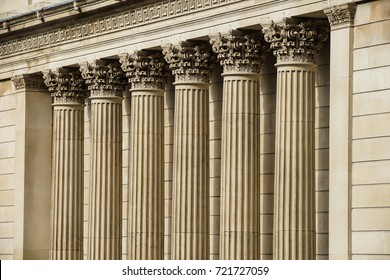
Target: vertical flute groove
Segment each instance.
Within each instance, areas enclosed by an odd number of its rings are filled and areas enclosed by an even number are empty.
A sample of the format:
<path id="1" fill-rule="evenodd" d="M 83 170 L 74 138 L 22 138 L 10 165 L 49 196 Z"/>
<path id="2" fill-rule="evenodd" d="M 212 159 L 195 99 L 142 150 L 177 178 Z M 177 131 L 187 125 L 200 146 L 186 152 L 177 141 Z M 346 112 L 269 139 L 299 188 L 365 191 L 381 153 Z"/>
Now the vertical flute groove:
<path id="1" fill-rule="evenodd" d="M 260 183 L 258 173 L 260 164 L 259 160 L 260 146 L 257 138 L 260 132 L 260 96 L 258 74 L 245 75 L 225 74 L 224 79 L 222 125 L 221 202 L 220 259 L 259 259 L 259 193 Z"/>
<path id="2" fill-rule="evenodd" d="M 164 175 L 163 168 L 164 164 L 163 155 L 163 114 L 164 90 L 149 89 L 138 90 L 133 90 L 132 96 L 131 153 L 131 181 L 130 190 L 132 194 L 130 197 L 130 214 L 129 245 L 128 250 L 130 259 L 142 259 L 144 260 L 163 259 L 164 219 Z"/>
<path id="3" fill-rule="evenodd" d="M 63 260 L 83 259 L 83 152 L 83 108 L 82 104 L 70 103 L 59 104 L 53 103 L 53 146 L 52 169 L 51 228 L 51 236 L 50 259 Z"/>
<path id="4" fill-rule="evenodd" d="M 113 98 L 109 99 L 95 98 L 91 102 L 91 121 L 92 125 L 91 138 L 91 176 L 90 199 L 90 215 L 88 253 L 88 259 L 121 259 L 122 227 L 122 147 L 122 125 L 121 120 L 122 112 L 121 98 Z"/>
<path id="5" fill-rule="evenodd" d="M 314 259 L 315 253 L 314 178 L 314 64 L 308 63 L 297 66 L 285 65 L 278 65 L 277 100 L 277 123 L 276 138 L 275 185 L 274 246 L 274 259 Z"/>
<path id="6" fill-rule="evenodd" d="M 190 85 L 181 84 L 176 86 L 174 122 L 174 157 L 173 184 L 172 239 L 172 259 L 209 259 L 209 166 L 208 162 L 209 158 L 209 149 L 208 144 L 209 140 L 208 121 L 208 84 Z"/>

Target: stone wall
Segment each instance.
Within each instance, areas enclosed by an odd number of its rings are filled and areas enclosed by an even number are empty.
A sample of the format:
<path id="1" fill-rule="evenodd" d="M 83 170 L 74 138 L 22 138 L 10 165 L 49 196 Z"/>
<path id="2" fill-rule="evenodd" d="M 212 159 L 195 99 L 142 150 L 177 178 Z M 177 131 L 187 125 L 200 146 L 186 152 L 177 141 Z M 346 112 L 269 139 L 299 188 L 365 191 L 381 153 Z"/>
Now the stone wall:
<path id="1" fill-rule="evenodd" d="M 352 259 L 389 259 L 390 255 L 390 150 L 390 67 L 390 1 L 375 1 L 358 5 L 355 19 L 354 38 L 353 84 L 352 123 Z"/>
<path id="2" fill-rule="evenodd" d="M 14 225 L 14 200 L 15 178 L 16 122 L 16 98 L 11 81 L 0 82 L 0 259 L 12 259 L 14 246 L 13 247 Z"/>

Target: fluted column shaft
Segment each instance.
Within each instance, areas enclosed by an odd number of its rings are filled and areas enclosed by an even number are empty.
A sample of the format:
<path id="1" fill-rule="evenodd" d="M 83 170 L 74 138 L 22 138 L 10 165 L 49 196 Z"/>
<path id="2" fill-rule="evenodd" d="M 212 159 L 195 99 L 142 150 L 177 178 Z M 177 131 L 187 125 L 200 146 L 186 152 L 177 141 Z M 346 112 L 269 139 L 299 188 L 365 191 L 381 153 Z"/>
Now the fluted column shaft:
<path id="1" fill-rule="evenodd" d="M 121 259 L 122 230 L 121 232 L 122 217 L 122 110 L 121 97 L 101 97 L 91 98 L 91 168 L 90 191 L 90 208 L 89 225 L 88 248 L 88 259 Z"/>
<path id="2" fill-rule="evenodd" d="M 129 202 L 129 232 L 128 253 L 129 259 L 164 259 L 164 253 L 164 127 L 164 89 L 165 81 L 163 73 L 165 63 L 161 52 L 136 51 L 133 55 L 125 54 L 121 56 L 122 69 L 126 72 L 132 87 L 131 91 L 132 95 L 131 112 L 132 116 L 131 123 L 131 156 Z"/>
<path id="3" fill-rule="evenodd" d="M 85 84 L 78 71 L 66 72 L 62 71 L 46 71 L 44 74 L 45 82 L 52 94 L 53 100 L 52 175 L 50 222 L 50 259 L 57 260 L 78 260 L 83 259 L 83 205 L 84 201 L 83 196 L 84 189 L 83 182 L 83 161 L 84 99 L 86 91 Z"/>
<path id="4" fill-rule="evenodd" d="M 95 260 L 113 260 L 122 258 L 122 96 L 124 89 L 124 75 L 118 64 L 97 61 L 92 64 L 86 63 L 82 64 L 80 68 L 88 86 L 91 91 L 91 153 L 90 157 L 91 167 L 90 171 L 89 208 L 88 243 L 88 259 Z"/>
<path id="5" fill-rule="evenodd" d="M 209 106 L 209 84 L 211 71 L 209 63 L 210 47 L 203 43 L 196 43 L 183 42 L 175 46 L 170 45 L 165 47 L 163 52 L 171 70 L 175 77 L 174 136 L 173 159 L 172 220 L 172 259 L 185 259 L 190 260 L 209 259 L 209 125 Z"/>
<path id="6" fill-rule="evenodd" d="M 258 138 L 259 136 L 260 108 L 259 75 L 251 73 L 224 73 L 222 124 L 221 175 L 221 216 L 220 255 L 221 259 L 257 259 L 259 255 L 259 144 Z"/>
<path id="7" fill-rule="evenodd" d="M 130 200 L 130 214 L 129 245 L 128 249 L 129 255 L 129 259 L 163 259 L 164 221 L 164 190 L 163 131 L 163 113 L 164 91 L 157 89 L 137 89 L 132 91 L 132 109 L 131 132 L 131 158 L 130 189 L 131 193 Z"/>
<path id="8" fill-rule="evenodd" d="M 222 76 L 224 80 L 223 85 L 221 160 L 221 190 L 220 259 L 258 259 L 260 255 L 259 233 L 260 229 L 259 221 L 260 205 L 259 201 L 260 189 L 259 173 L 260 169 L 260 90 L 259 85 L 261 58 L 261 41 L 258 34 L 251 32 L 230 31 L 228 34 L 212 36 L 210 41 L 224 69 Z"/>
<path id="9" fill-rule="evenodd" d="M 264 30 L 266 41 L 270 42 L 277 59 L 277 80 L 275 164 L 274 222 L 273 253 L 273 259 L 315 259 L 315 178 L 314 155 L 314 134 L 315 130 L 314 121 L 315 67 L 314 60 L 327 37 L 327 28 L 310 22 L 297 22 L 293 20 L 287 19 L 282 24 L 273 24 Z"/>
<path id="10" fill-rule="evenodd" d="M 50 259 L 60 260 L 83 259 L 83 171 L 83 124 L 84 114 L 83 105 L 79 104 L 53 104 L 53 145 L 52 176 L 51 240 L 50 253 Z"/>
<path id="11" fill-rule="evenodd" d="M 315 65 L 311 63 L 301 63 L 299 64 L 277 64 L 277 98 L 276 121 L 275 188 L 274 239 L 274 259 L 315 259 L 315 224 L 314 155 L 314 85 Z"/>
<path id="12" fill-rule="evenodd" d="M 209 84 L 205 83 L 175 83 L 174 139 L 173 164 L 173 194 L 172 229 L 172 259 L 209 259 L 209 207 L 208 203 L 209 199 L 209 167 L 208 163 L 209 153 L 208 104 Z"/>

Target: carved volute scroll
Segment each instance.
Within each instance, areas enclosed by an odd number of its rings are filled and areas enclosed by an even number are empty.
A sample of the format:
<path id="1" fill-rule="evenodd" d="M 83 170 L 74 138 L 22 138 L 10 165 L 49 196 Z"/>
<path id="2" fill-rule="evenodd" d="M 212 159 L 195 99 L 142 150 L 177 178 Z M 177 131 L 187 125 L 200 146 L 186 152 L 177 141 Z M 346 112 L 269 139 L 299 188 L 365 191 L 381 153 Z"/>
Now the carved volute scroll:
<path id="1" fill-rule="evenodd" d="M 87 89 L 83 78 L 78 70 L 73 70 L 65 69 L 61 68 L 56 70 L 48 70 L 44 72 L 44 80 L 46 85 L 51 93 L 54 103 L 77 103 L 84 104 L 84 101 L 87 94 Z"/>
<path id="2" fill-rule="evenodd" d="M 171 69 L 173 75 L 175 76 L 176 82 L 181 81 L 192 81 L 203 82 L 208 83 L 210 79 L 211 73 L 211 50 L 209 45 L 205 43 L 195 43 L 182 41 L 178 45 L 174 45 L 170 44 L 163 46 L 163 52 L 165 59 L 169 65 L 169 69 Z"/>
<path id="3" fill-rule="evenodd" d="M 312 22 L 304 22 L 296 23 L 286 19 L 283 23 L 277 24 L 273 22 L 267 27 L 266 26 L 263 30 L 265 40 L 271 44 L 271 48 L 277 59 L 277 63 L 284 62 L 314 62 L 314 61 L 327 38 L 329 31 L 327 26 L 322 25 Z"/>
<path id="4" fill-rule="evenodd" d="M 165 77 L 164 72 L 166 64 L 162 55 L 161 52 L 136 51 L 133 55 L 127 54 L 120 55 L 120 61 L 122 69 L 126 72 L 126 75 L 130 84 L 131 84 L 131 88 L 141 88 L 148 89 L 146 88 L 164 89 L 165 85 Z"/>
<path id="5" fill-rule="evenodd" d="M 98 60 L 91 63 L 87 62 L 80 63 L 80 67 L 81 75 L 85 80 L 87 86 L 91 93 L 91 97 L 118 96 L 122 96 L 127 84 L 124 72 L 123 72 L 119 63 L 115 62 L 109 62 Z"/>
<path id="6" fill-rule="evenodd" d="M 210 43 L 214 52 L 217 53 L 217 57 L 221 64 L 224 68 L 224 72 L 243 72 L 260 73 L 260 69 L 263 59 L 263 57 L 266 52 L 267 47 L 262 39 L 261 33 L 257 31 L 245 32 L 236 30 L 232 30 L 227 34 L 223 34 L 219 33 L 213 36 L 210 36 Z"/>

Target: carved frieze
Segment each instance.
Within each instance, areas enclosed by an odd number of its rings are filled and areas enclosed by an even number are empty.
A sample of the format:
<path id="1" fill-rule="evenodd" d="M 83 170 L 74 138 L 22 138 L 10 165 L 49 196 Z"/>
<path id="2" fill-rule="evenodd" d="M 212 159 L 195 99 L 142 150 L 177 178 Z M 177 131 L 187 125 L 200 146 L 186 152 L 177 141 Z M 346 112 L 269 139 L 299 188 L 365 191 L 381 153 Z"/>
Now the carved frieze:
<path id="1" fill-rule="evenodd" d="M 277 24 L 273 22 L 267 27 L 266 26 L 263 30 L 265 40 L 271 44 L 270 46 L 273 51 L 273 53 L 276 57 L 278 63 L 283 62 L 314 62 L 315 59 L 327 38 L 329 32 L 328 27 L 311 22 L 290 23 L 287 21 L 282 22 L 284 23 Z"/>
<path id="2" fill-rule="evenodd" d="M 161 52 L 136 51 L 133 55 L 127 54 L 120 55 L 120 61 L 123 71 L 125 71 L 132 88 L 147 88 L 164 89 L 165 85 L 165 77 L 164 72 L 166 64 L 162 55 Z"/>
<path id="3" fill-rule="evenodd" d="M 324 12 L 327 15 L 330 25 L 333 26 L 345 23 L 353 23 L 353 21 L 355 16 L 356 8 L 356 4 L 354 3 L 346 3 L 348 4 L 337 6 L 335 6 L 325 9 Z"/>
<path id="4" fill-rule="evenodd" d="M 13 82 L 16 89 L 44 89 L 46 90 L 47 88 L 42 77 L 42 75 L 37 74 L 34 74 L 30 75 L 15 75 L 11 77 L 12 82 Z"/>
<path id="5" fill-rule="evenodd" d="M 123 72 L 119 63 L 97 60 L 91 63 L 87 62 L 80 63 L 80 67 L 81 75 L 85 80 L 85 82 L 89 89 L 92 97 L 115 96 L 122 96 L 127 84 L 124 72 Z"/>
<path id="6" fill-rule="evenodd" d="M 3 43 L 0 43 L 0 57 L 18 54 L 42 48 L 54 46 L 105 34 L 145 24 L 152 22 L 180 16 L 197 11 L 210 9 L 217 6 L 228 4 L 232 2 L 236 2 L 239 0 L 205 0 L 201 1 L 187 0 L 170 0 L 139 8 L 116 13 L 112 15 L 87 21 L 82 22 L 35 35 L 24 37 Z"/>
<path id="7" fill-rule="evenodd" d="M 217 53 L 217 57 L 221 64 L 224 68 L 224 72 L 248 72 L 259 73 L 264 54 L 265 54 L 268 47 L 265 45 L 260 32 L 244 32 L 236 30 L 232 30 L 227 34 L 223 35 L 220 33 L 210 37 L 210 41 L 213 51 Z"/>
<path id="8" fill-rule="evenodd" d="M 175 81 L 195 81 L 208 83 L 211 75 L 211 49 L 209 45 L 205 43 L 196 43 L 183 41 L 176 45 L 170 44 L 163 46 L 163 52 L 165 59 L 169 65 L 169 68 L 175 77 Z"/>
<path id="9" fill-rule="evenodd" d="M 51 95 L 53 98 L 53 103 L 77 103 L 84 104 L 84 101 L 87 94 L 87 90 L 84 79 L 81 76 L 80 71 L 75 70 L 56 69 L 58 70 L 48 70 L 44 72 L 44 80 L 46 85 L 51 93 Z"/>

